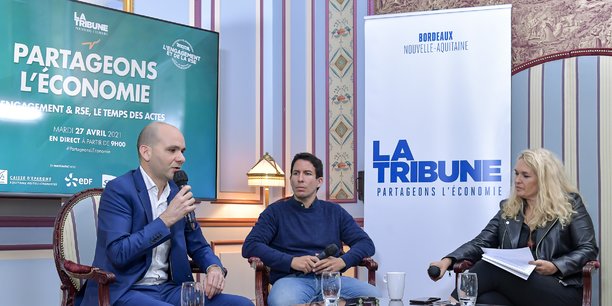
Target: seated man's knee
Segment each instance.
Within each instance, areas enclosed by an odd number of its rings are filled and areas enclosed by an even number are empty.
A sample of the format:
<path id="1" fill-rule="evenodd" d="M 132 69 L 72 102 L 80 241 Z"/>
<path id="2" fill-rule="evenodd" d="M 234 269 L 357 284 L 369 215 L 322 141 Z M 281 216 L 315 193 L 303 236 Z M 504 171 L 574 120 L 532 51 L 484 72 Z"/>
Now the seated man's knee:
<path id="1" fill-rule="evenodd" d="M 381 296 L 380 292 L 377 287 L 373 286 L 368 283 L 364 282 L 364 286 L 360 288 L 361 292 L 359 295 L 360 296 L 378 297 L 382 297 Z"/>
<path id="2" fill-rule="evenodd" d="M 268 298 L 268 306 L 282 306 L 298 304 L 302 304 L 310 302 L 315 293 L 305 284 L 305 280 L 299 278 L 287 277 L 275 282 L 270 291 Z"/>
<path id="3" fill-rule="evenodd" d="M 212 298 L 206 305 L 217 306 L 253 306 L 252 301 L 245 297 L 236 295 L 228 294 L 221 294 Z"/>
<path id="4" fill-rule="evenodd" d="M 350 298 L 364 296 L 375 297 L 379 297 L 381 296 L 380 292 L 378 288 L 364 281 L 361 281 L 357 279 L 349 277 L 343 277 L 343 281 L 342 285 L 341 296 L 345 298 Z"/>
<path id="5" fill-rule="evenodd" d="M 274 285 L 269 294 L 268 299 L 268 306 L 282 306 L 299 304 L 303 304 L 309 302 L 309 298 L 301 295 L 293 290 L 274 290 Z"/>
<path id="6" fill-rule="evenodd" d="M 233 296 L 234 298 L 226 305 L 239 306 L 254 306 L 253 302 L 247 298 L 242 296 Z"/>

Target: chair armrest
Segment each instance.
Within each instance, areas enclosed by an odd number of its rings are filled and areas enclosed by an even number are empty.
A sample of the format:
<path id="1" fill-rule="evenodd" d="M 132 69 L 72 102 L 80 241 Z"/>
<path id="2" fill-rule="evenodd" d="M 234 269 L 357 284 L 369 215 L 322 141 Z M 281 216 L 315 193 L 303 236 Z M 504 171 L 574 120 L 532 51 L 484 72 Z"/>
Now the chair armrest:
<path id="1" fill-rule="evenodd" d="M 91 279 L 95 280 L 98 284 L 107 285 L 114 282 L 116 278 L 113 273 L 104 271 L 98 268 L 85 265 L 78 264 L 73 262 L 69 260 L 63 260 L 63 267 L 65 272 L 72 277 L 79 279 Z"/>
<path id="2" fill-rule="evenodd" d="M 265 265 L 261 260 L 260 258 L 256 257 L 250 257 L 248 260 L 249 263 L 254 270 L 255 268 L 255 271 L 268 272 L 269 272 L 268 268 Z"/>
<path id="3" fill-rule="evenodd" d="M 600 267 L 600 262 L 596 260 L 594 260 L 587 262 L 583 267 L 582 272 L 583 270 L 583 277 L 591 277 L 591 274 L 593 270 L 601 268 Z"/>
<path id="4" fill-rule="evenodd" d="M 205 271 L 200 268 L 193 260 L 189 260 L 190 268 L 192 273 L 205 273 Z"/>
<path id="5" fill-rule="evenodd" d="M 376 272 L 378 268 L 378 264 L 377 263 L 374 259 L 370 257 L 365 257 L 367 258 L 363 258 L 359 265 L 365 267 L 368 271 L 368 283 L 374 286 L 376 286 Z"/>
<path id="6" fill-rule="evenodd" d="M 583 301 L 582 306 L 591 306 L 592 294 L 592 274 L 593 270 L 598 269 L 600 265 L 599 261 L 595 260 L 587 262 L 584 266 L 582 270 L 583 278 Z"/>
<path id="7" fill-rule="evenodd" d="M 69 260 L 64 260 L 61 264 L 65 273 L 74 278 L 80 279 L 95 280 L 98 284 L 98 300 L 100 306 L 110 306 L 110 296 L 109 285 L 114 282 L 116 278 L 114 274 L 95 267 L 88 266 L 75 263 Z"/>
<path id="8" fill-rule="evenodd" d="M 360 266 L 366 267 L 368 270 L 372 270 L 375 271 L 378 269 L 378 265 L 376 261 L 370 257 L 365 257 L 367 258 L 363 258 L 359 265 Z"/>
<path id="9" fill-rule="evenodd" d="M 462 261 L 457 261 L 453 266 L 453 271 L 457 274 L 462 273 L 466 270 L 467 270 L 473 266 L 473 264 L 471 261 L 467 260 L 460 260 Z"/>
<path id="10" fill-rule="evenodd" d="M 457 289 L 458 279 L 460 273 L 462 273 L 467 270 L 473 266 L 472 262 L 468 260 L 461 260 L 456 262 L 453 266 L 453 271 L 455 274 L 455 289 Z"/>
<path id="11" fill-rule="evenodd" d="M 256 306 L 263 306 L 267 305 L 267 298 L 269 293 L 270 281 L 269 274 L 269 270 L 261 260 L 260 258 L 256 257 L 251 257 L 247 260 L 251 266 L 255 271 L 255 292 Z"/>

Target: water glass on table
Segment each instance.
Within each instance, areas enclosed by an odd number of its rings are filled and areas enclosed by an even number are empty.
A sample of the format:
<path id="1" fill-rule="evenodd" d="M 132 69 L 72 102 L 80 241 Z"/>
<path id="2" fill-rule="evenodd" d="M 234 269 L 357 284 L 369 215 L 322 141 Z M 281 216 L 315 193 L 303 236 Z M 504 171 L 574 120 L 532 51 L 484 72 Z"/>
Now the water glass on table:
<path id="1" fill-rule="evenodd" d="M 475 306 L 477 298 L 478 290 L 478 282 L 477 275 L 478 274 L 474 273 L 465 272 L 460 274 L 459 279 L 458 289 L 457 291 L 458 297 L 460 301 L 463 306 Z"/>
<path id="2" fill-rule="evenodd" d="M 204 306 L 204 287 L 202 283 L 198 282 L 183 282 L 181 290 L 181 306 Z"/>
<path id="3" fill-rule="evenodd" d="M 323 272 L 321 276 L 321 286 L 322 296 L 325 302 L 325 306 L 333 306 L 338 305 L 338 301 L 340 296 L 341 284 L 341 276 L 339 272 Z"/>

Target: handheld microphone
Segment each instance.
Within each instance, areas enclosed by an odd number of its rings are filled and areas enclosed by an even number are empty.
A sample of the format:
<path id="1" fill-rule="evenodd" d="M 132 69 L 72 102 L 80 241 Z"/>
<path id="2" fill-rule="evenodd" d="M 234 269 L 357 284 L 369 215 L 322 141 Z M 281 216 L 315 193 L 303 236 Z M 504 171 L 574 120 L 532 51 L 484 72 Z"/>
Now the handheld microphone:
<path id="1" fill-rule="evenodd" d="M 186 186 L 188 181 L 188 177 L 185 171 L 181 170 L 174 172 L 173 182 L 174 181 L 180 190 L 185 184 Z M 195 230 L 196 226 L 196 220 L 195 213 L 196 212 L 192 211 L 185 216 L 186 221 L 189 225 L 192 230 Z"/>
<path id="2" fill-rule="evenodd" d="M 436 278 L 439 277 L 441 271 L 439 267 L 433 265 L 429 267 L 427 271 L 428 275 L 432 278 Z"/>
<path id="3" fill-rule="evenodd" d="M 335 244 L 329 244 L 324 250 L 323 252 L 317 255 L 317 258 L 321 260 L 327 258 L 327 257 L 335 255 L 338 251 L 339 249 L 337 245 Z"/>

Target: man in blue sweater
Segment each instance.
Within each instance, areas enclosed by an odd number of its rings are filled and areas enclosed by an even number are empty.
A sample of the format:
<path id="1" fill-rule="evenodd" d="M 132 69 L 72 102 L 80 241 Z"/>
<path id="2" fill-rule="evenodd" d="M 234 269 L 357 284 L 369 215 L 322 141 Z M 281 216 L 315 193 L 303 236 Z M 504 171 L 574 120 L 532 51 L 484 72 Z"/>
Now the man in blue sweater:
<path id="1" fill-rule="evenodd" d="M 323 166 L 321 160 L 309 153 L 299 153 L 292 159 L 290 181 L 294 195 L 290 198 L 277 201 L 264 210 L 244 242 L 242 254 L 245 258 L 257 256 L 271 269 L 271 281 L 273 286 L 268 298 L 268 305 L 273 306 L 283 306 L 306 303 L 322 299 L 320 284 L 320 273 L 327 271 L 343 271 L 358 264 L 365 257 L 373 256 L 375 249 L 374 244 L 367 234 L 357 225 L 352 216 L 343 209 L 340 205 L 318 199 L 316 194 L 323 181 Z M 369 284 L 350 277 L 342 277 L 340 297 L 345 299 L 361 296 L 380 296 L 377 288 Z M 316 255 L 324 250 L 329 244 L 336 244 L 340 249 L 343 242 L 351 247 L 347 254 L 337 254 L 321 260 Z"/>

